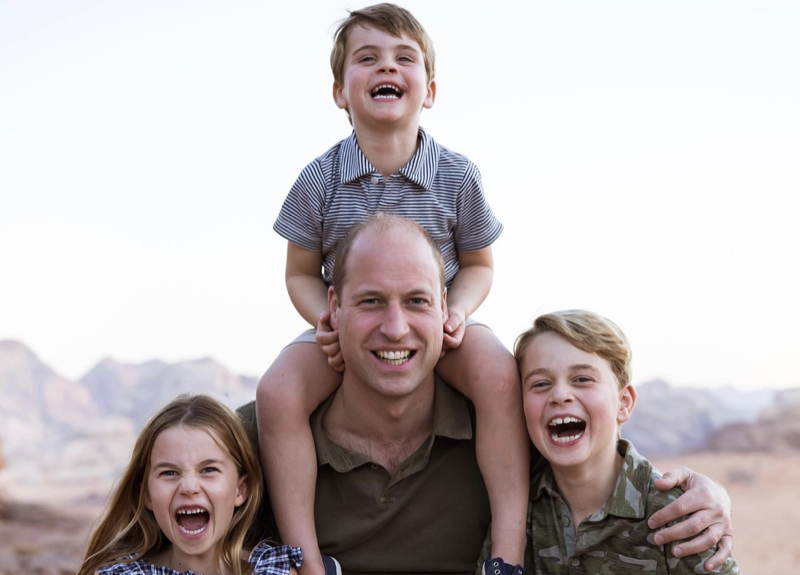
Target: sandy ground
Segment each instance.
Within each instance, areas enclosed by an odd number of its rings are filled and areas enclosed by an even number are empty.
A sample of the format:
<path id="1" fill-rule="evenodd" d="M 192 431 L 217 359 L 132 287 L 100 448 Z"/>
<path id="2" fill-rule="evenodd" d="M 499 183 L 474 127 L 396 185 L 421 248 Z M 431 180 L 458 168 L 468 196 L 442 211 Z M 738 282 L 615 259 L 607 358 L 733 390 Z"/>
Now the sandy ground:
<path id="1" fill-rule="evenodd" d="M 796 573 L 800 562 L 800 542 L 793 528 L 792 516 L 800 502 L 800 453 L 780 455 L 758 454 L 698 454 L 654 462 L 663 471 L 682 465 L 687 465 L 720 481 L 728 490 L 733 501 L 736 535 L 734 552 L 742 573 L 749 575 L 766 575 Z M 68 502 L 54 489 L 43 489 L 48 505 L 26 502 L 7 503 L 0 508 L 0 575 L 63 575 L 75 573 L 85 548 L 86 540 L 91 524 L 101 507 L 101 497 L 87 498 L 84 493 L 78 502 Z M 30 488 L 24 498 L 30 498 Z"/>
<path id="2" fill-rule="evenodd" d="M 763 575 L 800 573 L 800 540 L 794 530 L 793 514 L 798 512 L 800 501 L 800 454 L 695 454 L 667 460 L 653 461 L 662 472 L 681 465 L 686 465 L 715 479 L 725 486 L 732 498 L 735 533 L 734 553 L 742 573 L 746 575 Z"/>

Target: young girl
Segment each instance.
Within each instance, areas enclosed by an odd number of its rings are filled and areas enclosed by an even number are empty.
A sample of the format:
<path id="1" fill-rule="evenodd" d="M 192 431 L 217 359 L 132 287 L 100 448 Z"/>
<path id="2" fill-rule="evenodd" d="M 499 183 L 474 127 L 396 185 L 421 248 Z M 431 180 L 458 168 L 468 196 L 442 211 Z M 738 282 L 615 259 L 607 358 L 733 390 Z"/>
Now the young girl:
<path id="1" fill-rule="evenodd" d="M 258 544 L 246 560 L 243 551 L 245 537 L 261 502 L 263 487 L 258 459 L 236 415 L 221 403 L 207 396 L 181 395 L 157 413 L 142 430 L 134 448 L 131 460 L 112 496 L 101 521 L 92 534 L 86 556 L 77 575 L 176 575 L 183 573 L 210 575 L 280 575 L 292 572 L 303 562 L 300 549 L 287 546 L 273 548 L 265 543 Z"/>

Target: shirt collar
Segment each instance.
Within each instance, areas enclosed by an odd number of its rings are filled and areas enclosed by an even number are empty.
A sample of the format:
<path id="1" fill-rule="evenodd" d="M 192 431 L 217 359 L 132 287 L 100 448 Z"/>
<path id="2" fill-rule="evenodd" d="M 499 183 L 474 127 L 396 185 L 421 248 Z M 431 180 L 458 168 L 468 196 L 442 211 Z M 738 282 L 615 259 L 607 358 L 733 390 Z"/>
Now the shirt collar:
<path id="1" fill-rule="evenodd" d="M 399 173 L 414 183 L 428 191 L 433 183 L 439 160 L 438 145 L 420 126 L 419 131 L 417 150 L 408 163 L 399 169 Z M 375 173 L 376 169 L 365 156 L 358 145 L 355 130 L 351 135 L 343 141 L 340 153 L 340 178 L 342 185 L 351 182 L 363 176 Z"/>
<path id="2" fill-rule="evenodd" d="M 624 459 L 622 467 L 614 489 L 602 509 L 592 514 L 588 519 L 592 521 L 600 521 L 608 515 L 624 518 L 637 519 L 643 519 L 645 515 L 646 500 L 649 489 L 652 470 L 652 465 L 636 451 L 631 442 L 624 439 L 619 439 L 617 449 Z M 533 499 L 537 499 L 545 492 L 552 497 L 561 498 L 557 488 L 551 468 L 548 464 L 545 470 L 533 484 Z"/>
<path id="3" fill-rule="evenodd" d="M 435 375 L 433 437 L 446 437 L 457 440 L 470 440 L 473 433 L 470 411 L 465 398 Z M 366 455 L 346 449 L 329 439 L 322 426 L 323 417 L 332 404 L 335 392 L 311 415 L 311 425 L 319 467 L 329 465 L 339 472 L 344 473 L 364 464 L 373 462 Z M 429 440 L 425 462 L 434 442 Z"/>

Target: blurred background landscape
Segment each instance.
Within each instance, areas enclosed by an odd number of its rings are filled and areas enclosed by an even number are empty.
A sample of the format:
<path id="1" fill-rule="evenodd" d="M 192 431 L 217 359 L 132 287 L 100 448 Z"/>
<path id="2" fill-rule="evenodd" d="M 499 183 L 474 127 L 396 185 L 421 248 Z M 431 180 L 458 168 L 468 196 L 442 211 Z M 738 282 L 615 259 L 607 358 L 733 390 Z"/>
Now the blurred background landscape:
<path id="1" fill-rule="evenodd" d="M 0 350 L 0 574 L 65 574 L 74 572 L 84 549 L 91 521 L 98 515 L 111 487 L 126 464 L 139 429 L 154 412 L 181 392 L 202 392 L 212 394 L 234 408 L 254 398 L 256 378 L 234 374 L 211 358 L 172 363 L 155 360 L 139 364 L 123 364 L 107 357 L 79 380 L 72 381 L 56 373 L 26 345 L 16 341 L 1 341 Z M 800 559 L 790 518 L 798 501 L 797 486 L 800 479 L 800 389 L 743 391 L 727 388 L 711 390 L 672 386 L 662 380 L 638 385 L 639 398 L 633 419 L 623 427 L 623 435 L 633 440 L 639 450 L 664 471 L 684 464 L 709 475 L 726 486 L 734 502 L 737 556 L 743 573 L 789 573 Z"/>

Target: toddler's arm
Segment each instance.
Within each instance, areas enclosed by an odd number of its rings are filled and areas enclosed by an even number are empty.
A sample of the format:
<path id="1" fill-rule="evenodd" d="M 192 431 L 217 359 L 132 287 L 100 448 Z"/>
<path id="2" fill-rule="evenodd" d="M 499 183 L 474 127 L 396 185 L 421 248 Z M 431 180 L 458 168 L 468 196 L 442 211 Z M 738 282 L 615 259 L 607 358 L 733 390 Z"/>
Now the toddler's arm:
<path id="1" fill-rule="evenodd" d="M 491 245 L 479 250 L 459 252 L 458 256 L 460 268 L 453 281 L 447 295 L 448 318 L 445 324 L 444 343 L 444 349 L 453 349 L 458 347 L 463 339 L 466 319 L 479 307 L 489 293 L 493 278 L 493 261 Z"/>
<path id="2" fill-rule="evenodd" d="M 285 276 L 285 280 L 290 299 L 297 310 L 304 319 L 316 328 L 321 314 L 327 311 L 328 307 L 327 287 L 322 278 L 322 253 L 309 250 L 289 241 L 287 251 L 287 258 Z"/>

